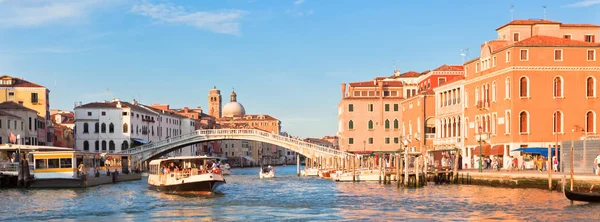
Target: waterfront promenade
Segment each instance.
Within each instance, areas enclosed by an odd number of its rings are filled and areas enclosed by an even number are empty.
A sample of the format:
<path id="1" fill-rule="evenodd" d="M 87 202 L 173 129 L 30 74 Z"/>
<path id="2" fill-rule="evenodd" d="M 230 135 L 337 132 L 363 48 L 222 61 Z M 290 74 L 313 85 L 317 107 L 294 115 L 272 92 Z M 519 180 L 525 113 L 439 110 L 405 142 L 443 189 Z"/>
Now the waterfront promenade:
<path id="1" fill-rule="evenodd" d="M 471 177 L 473 181 L 473 184 L 521 188 L 535 188 L 548 189 L 548 172 L 546 171 L 541 172 L 536 170 L 509 171 L 505 170 L 496 171 L 496 170 L 487 169 L 480 172 L 476 169 L 470 169 L 466 170 L 462 170 L 458 171 L 459 178 L 467 175 Z M 581 189 L 589 189 L 595 191 L 600 191 L 600 176 L 592 174 L 575 174 L 574 176 L 575 186 Z M 569 183 L 570 177 L 570 173 L 560 172 L 552 172 L 553 188 L 555 190 L 561 190 L 561 185 L 560 184 L 563 177 L 566 178 L 567 183 Z"/>

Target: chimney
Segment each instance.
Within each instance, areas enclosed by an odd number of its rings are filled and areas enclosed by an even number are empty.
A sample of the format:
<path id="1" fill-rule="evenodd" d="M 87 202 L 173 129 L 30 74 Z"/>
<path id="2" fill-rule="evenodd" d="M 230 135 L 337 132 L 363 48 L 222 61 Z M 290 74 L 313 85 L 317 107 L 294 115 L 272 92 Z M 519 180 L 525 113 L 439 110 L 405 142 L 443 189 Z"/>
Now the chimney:
<path id="1" fill-rule="evenodd" d="M 184 107 L 184 112 L 187 113 L 189 112 L 189 108 L 188 107 Z"/>
<path id="2" fill-rule="evenodd" d="M 82 104 L 81 100 L 80 102 L 79 100 L 79 106 L 83 105 Z"/>
<path id="3" fill-rule="evenodd" d="M 394 76 L 400 76 L 400 70 L 398 69 L 394 71 Z"/>
<path id="4" fill-rule="evenodd" d="M 78 102 L 74 102 L 74 108 L 78 107 Z"/>
<path id="5" fill-rule="evenodd" d="M 341 86 L 342 95 L 342 99 L 346 97 L 345 94 L 346 96 L 346 83 L 342 83 Z"/>
<path id="6" fill-rule="evenodd" d="M 120 109 L 121 107 L 122 109 L 122 105 L 120 100 L 116 99 L 117 103 L 116 107 Z"/>
<path id="7" fill-rule="evenodd" d="M 134 105 L 138 105 L 137 101 L 134 99 L 133 100 L 132 104 Z"/>

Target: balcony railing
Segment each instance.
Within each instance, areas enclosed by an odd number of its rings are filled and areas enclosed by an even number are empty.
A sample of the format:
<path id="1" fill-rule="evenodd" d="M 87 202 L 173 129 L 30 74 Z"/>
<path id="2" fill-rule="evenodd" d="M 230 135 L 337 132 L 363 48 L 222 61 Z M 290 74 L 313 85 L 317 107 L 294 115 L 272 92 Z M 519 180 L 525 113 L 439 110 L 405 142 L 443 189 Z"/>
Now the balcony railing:
<path id="1" fill-rule="evenodd" d="M 458 137 L 455 137 L 451 138 L 438 138 L 434 139 L 433 144 L 436 145 L 455 145 L 458 143 L 462 142 L 462 138 Z"/>

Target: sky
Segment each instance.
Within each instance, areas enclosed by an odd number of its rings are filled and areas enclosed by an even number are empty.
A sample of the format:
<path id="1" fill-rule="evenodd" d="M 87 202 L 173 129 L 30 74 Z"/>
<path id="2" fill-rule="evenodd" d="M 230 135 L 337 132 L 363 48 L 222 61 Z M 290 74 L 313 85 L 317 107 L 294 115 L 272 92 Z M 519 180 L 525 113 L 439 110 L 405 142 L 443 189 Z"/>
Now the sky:
<path id="1" fill-rule="evenodd" d="M 544 4 L 547 9 L 546 19 L 569 23 L 600 23 L 600 0 L 460 1 L 332 0 L 179 0 L 0 0 L 0 73 L 24 79 L 49 87 L 52 109 L 72 110 L 75 102 L 87 103 L 117 98 L 128 101 L 135 99 L 145 104 L 169 104 L 174 108 L 202 106 L 207 113 L 208 91 L 215 86 L 221 90 L 224 103 L 229 102 L 229 95 L 234 88 L 247 114 L 267 114 L 282 120 L 282 130 L 299 137 L 318 137 L 337 134 L 337 106 L 341 98 L 340 83 L 370 80 L 377 76 L 391 76 L 394 69 L 424 71 L 445 64 L 462 64 L 461 49 L 469 49 L 469 59 L 478 57 L 480 45 L 497 37 L 495 29 L 511 20 L 510 5 L 514 5 L 514 19 L 544 18 Z"/>

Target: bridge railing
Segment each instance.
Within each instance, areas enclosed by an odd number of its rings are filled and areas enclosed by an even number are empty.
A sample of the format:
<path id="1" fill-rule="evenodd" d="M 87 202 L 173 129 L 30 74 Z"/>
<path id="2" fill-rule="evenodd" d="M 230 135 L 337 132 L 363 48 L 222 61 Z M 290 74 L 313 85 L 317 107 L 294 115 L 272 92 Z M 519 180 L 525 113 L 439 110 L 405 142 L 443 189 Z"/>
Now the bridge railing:
<path id="1" fill-rule="evenodd" d="M 188 140 L 188 139 L 200 136 L 223 136 L 223 139 L 228 139 L 227 136 L 234 135 L 249 135 L 258 136 L 283 142 L 290 144 L 292 144 L 315 151 L 332 155 L 343 157 L 353 156 L 352 154 L 316 144 L 306 142 L 299 139 L 283 136 L 261 130 L 253 129 L 206 129 L 204 130 L 198 130 L 192 133 L 180 135 L 163 140 L 121 151 L 121 153 L 130 154 L 135 154 L 162 147 L 179 142 Z"/>
<path id="2" fill-rule="evenodd" d="M 185 140 L 194 137 L 198 135 L 197 132 L 192 132 L 194 133 L 184 134 L 180 135 L 171 137 L 167 139 L 155 142 L 152 142 L 148 144 L 139 146 L 125 150 L 124 150 L 119 153 L 126 154 L 134 154 L 146 151 L 146 150 L 150 150 L 170 144 L 176 142 L 184 141 Z"/>

